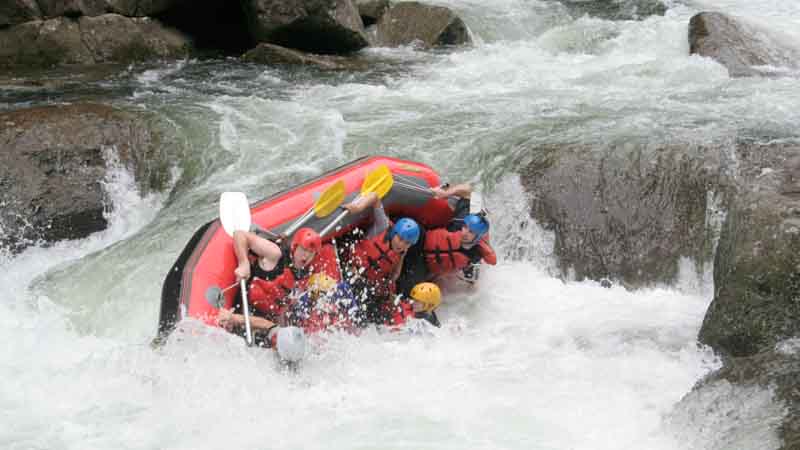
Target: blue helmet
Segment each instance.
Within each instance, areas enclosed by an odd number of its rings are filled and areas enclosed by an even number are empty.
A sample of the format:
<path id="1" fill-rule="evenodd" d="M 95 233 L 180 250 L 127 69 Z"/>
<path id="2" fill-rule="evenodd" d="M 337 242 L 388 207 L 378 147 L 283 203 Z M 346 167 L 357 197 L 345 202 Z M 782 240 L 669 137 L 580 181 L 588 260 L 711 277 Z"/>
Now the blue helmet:
<path id="1" fill-rule="evenodd" d="M 416 221 L 410 218 L 400 218 L 390 231 L 390 239 L 397 235 L 402 239 L 412 245 L 416 244 L 418 242 L 420 234 L 420 228 Z"/>
<path id="2" fill-rule="evenodd" d="M 476 241 L 480 239 L 488 232 L 489 228 L 489 223 L 484 214 L 471 214 L 467 215 L 464 219 L 464 223 L 468 228 L 476 237 L 475 239 Z"/>

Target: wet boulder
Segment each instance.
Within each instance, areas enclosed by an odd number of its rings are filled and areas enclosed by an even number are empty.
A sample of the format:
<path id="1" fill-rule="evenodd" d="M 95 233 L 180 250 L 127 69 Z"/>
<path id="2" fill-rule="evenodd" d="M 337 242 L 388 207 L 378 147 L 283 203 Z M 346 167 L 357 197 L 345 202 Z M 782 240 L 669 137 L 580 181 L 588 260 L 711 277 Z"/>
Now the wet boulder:
<path id="1" fill-rule="evenodd" d="M 268 43 L 313 53 L 328 54 L 341 54 L 357 51 L 368 45 L 363 23 L 357 9 L 351 0 L 243 0 L 252 37 L 258 42 Z"/>
<path id="2" fill-rule="evenodd" d="M 800 144 L 746 144 L 737 151 L 739 170 L 737 177 L 741 179 L 734 201 L 730 204 L 719 242 L 714 271 L 715 296 L 707 312 L 699 334 L 699 340 L 721 354 L 731 356 L 748 356 L 773 347 L 780 341 L 800 334 Z"/>
<path id="3" fill-rule="evenodd" d="M 415 45 L 425 49 L 443 46 L 472 44 L 471 38 L 467 27 L 460 17 L 447 7 L 426 5 L 418 2 L 401 2 L 395 4 L 384 13 L 377 24 L 373 45 L 381 47 L 393 47 L 409 45 Z"/>
<path id="4" fill-rule="evenodd" d="M 186 56 L 191 48 L 191 43 L 187 37 L 178 32 L 165 27 L 155 20 L 148 18 L 129 18 L 114 14 L 107 14 L 90 18 L 86 16 L 75 19 L 63 17 L 41 21 L 32 21 L 0 30 L 0 67 L 20 65 L 44 67 L 67 64 L 89 64 L 109 62 L 125 63 L 154 58 L 174 58 Z"/>
<path id="5" fill-rule="evenodd" d="M 731 77 L 767 75 L 779 75 L 781 68 L 796 68 L 800 62 L 800 51 L 781 42 L 768 31 L 721 13 L 713 12 L 701 12 L 690 19 L 688 36 L 690 47 L 690 53 L 712 58 L 727 68 Z"/>
<path id="6" fill-rule="evenodd" d="M 126 168 L 134 174 L 142 194 L 165 188 L 169 176 L 168 159 L 162 154 L 158 134 L 151 129 L 150 118 L 98 104 L 39 107 L 0 113 L 0 227 L 3 231 L 0 246 L 15 252 L 39 241 L 47 242 L 84 237 L 107 226 L 105 212 L 113 208 L 106 196 L 103 186 L 107 179 L 108 171 L 118 165 Z"/>
<path id="7" fill-rule="evenodd" d="M 569 11 L 572 16 L 579 17 L 585 15 L 610 20 L 641 20 L 654 15 L 664 16 L 667 8 L 661 0 L 560 0 Z"/>
<path id="8" fill-rule="evenodd" d="M 0 28 L 18 24 L 37 19 L 41 19 L 42 15 L 41 11 L 36 0 L 4 0 L 0 5 Z"/>
<path id="9" fill-rule="evenodd" d="M 306 53 L 291 49 L 270 44 L 263 43 L 241 56 L 244 61 L 262 64 L 275 65 L 298 66 L 309 66 L 325 70 L 363 70 L 369 66 L 365 61 L 355 58 L 332 55 L 318 55 Z"/>
<path id="10" fill-rule="evenodd" d="M 611 279 L 630 287 L 636 287 L 676 281 L 681 258 L 690 258 L 701 266 L 713 258 L 713 221 L 708 221 L 707 212 L 711 204 L 724 200 L 726 191 L 719 178 L 718 148 L 669 146 L 627 143 L 622 145 L 594 146 L 586 145 L 555 145 L 533 149 L 533 160 L 521 174 L 522 184 L 531 197 L 531 214 L 541 225 L 555 233 L 555 255 L 562 275 L 569 278 L 602 280 Z"/>

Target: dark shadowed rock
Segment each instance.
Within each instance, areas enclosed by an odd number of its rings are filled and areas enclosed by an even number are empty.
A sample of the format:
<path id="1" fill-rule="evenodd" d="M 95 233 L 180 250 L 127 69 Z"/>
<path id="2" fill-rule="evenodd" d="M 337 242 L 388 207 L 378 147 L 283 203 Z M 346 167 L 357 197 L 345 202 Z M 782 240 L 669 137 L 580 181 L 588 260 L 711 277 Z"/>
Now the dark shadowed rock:
<path id="1" fill-rule="evenodd" d="M 763 75 L 774 75 L 776 70 L 760 66 L 786 67 L 795 68 L 800 60 L 800 52 L 780 42 L 770 35 L 768 30 L 763 30 L 721 13 L 711 12 L 703 12 L 691 17 L 689 25 L 689 35 L 690 53 L 712 58 L 727 68 L 732 77 Z"/>
<path id="2" fill-rule="evenodd" d="M 699 334 L 700 341 L 711 346 L 722 355 L 748 356 L 773 347 L 778 342 L 789 337 L 800 336 L 800 144 L 781 144 L 759 145 L 746 145 L 738 151 L 739 165 L 743 168 L 752 168 L 749 172 L 743 169 L 738 175 L 742 178 L 735 200 L 730 206 L 720 239 L 715 262 L 714 276 L 716 295 L 707 312 Z"/>
<path id="3" fill-rule="evenodd" d="M 63 64 L 88 64 L 108 62 L 119 62 L 124 63 L 156 58 L 175 58 L 187 55 L 191 47 L 189 40 L 181 34 L 165 27 L 153 19 L 145 18 L 129 18 L 114 14 L 107 14 L 102 16 L 74 19 L 63 17 L 42 21 L 33 21 L 0 30 L 0 66 L 28 66 L 45 67 Z"/>
<path id="4" fill-rule="evenodd" d="M 585 15 L 611 20 L 641 20 L 654 15 L 664 16 L 667 8 L 661 0 L 561 0 L 573 16 L 578 17 Z"/>
<path id="5" fill-rule="evenodd" d="M 132 17 L 137 16 L 152 16 L 163 12 L 169 9 L 193 1 L 191 0 L 105 0 L 108 12 L 112 12 L 123 15 Z"/>
<path id="6" fill-rule="evenodd" d="M 771 349 L 750 357 L 727 359 L 724 367 L 708 376 L 696 385 L 692 391 L 679 403 L 678 408 L 687 409 L 691 401 L 697 403 L 700 398 L 709 397 L 705 402 L 704 408 L 693 415 L 697 427 L 712 433 L 719 430 L 719 423 L 714 423 L 714 418 L 724 414 L 729 423 L 744 415 L 737 427 L 732 423 L 732 430 L 738 429 L 747 434 L 749 426 L 748 420 L 757 420 L 761 426 L 767 425 L 778 431 L 782 443 L 781 450 L 800 449 L 800 358 L 797 341 L 787 341 L 778 345 L 776 349 Z M 746 399 L 740 398 L 754 388 L 773 393 L 772 408 L 761 405 L 760 411 L 747 411 Z M 747 417 L 748 414 L 760 414 L 761 418 Z M 729 411 L 714 411 L 727 405 Z M 731 436 L 727 436 L 729 442 L 735 442 Z M 729 386 L 737 387 L 732 390 Z"/>
<path id="7" fill-rule="evenodd" d="M 0 3 L 0 28 L 42 18 L 42 14 L 36 0 L 2 0 Z"/>
<path id="8" fill-rule="evenodd" d="M 531 215 L 543 226 L 555 232 L 555 251 L 562 273 L 566 275 L 572 272 L 576 278 L 600 280 L 608 278 L 632 287 L 674 281 L 678 273 L 680 257 L 686 257 L 702 263 L 713 258 L 713 224 L 708 222 L 706 215 L 714 191 L 719 199 L 724 195 L 719 182 L 718 149 L 686 148 L 682 146 L 667 147 L 627 144 L 602 148 L 579 145 L 536 149 L 536 158 L 522 174 L 523 184 L 532 197 Z"/>
<path id="9" fill-rule="evenodd" d="M 356 51 L 368 45 L 362 21 L 352 0 L 244 0 L 245 9 L 252 35 L 256 41 L 275 44 L 308 52 L 327 54 L 347 53 Z"/>
<path id="10" fill-rule="evenodd" d="M 326 70 L 364 70 L 368 68 L 368 64 L 364 61 L 360 59 L 329 55 L 317 55 L 305 53 L 299 51 L 270 44 L 262 43 L 242 56 L 243 61 L 273 65 L 289 65 L 312 66 Z"/>
<path id="11" fill-rule="evenodd" d="M 43 16 L 43 18 L 47 19 L 65 16 L 70 17 L 77 17 L 85 15 L 94 16 L 105 14 L 107 11 L 107 5 L 105 0 L 37 0 Z"/>
<path id="12" fill-rule="evenodd" d="M 108 13 L 115 13 L 131 17 L 140 17 L 158 14 L 172 7 L 192 0 L 34 0 L 41 12 L 41 17 L 48 19 L 58 17 L 98 16 Z"/>
<path id="13" fill-rule="evenodd" d="M 471 44 L 471 40 L 468 29 L 462 20 L 452 11 L 447 7 L 425 5 L 417 2 L 402 2 L 393 5 L 390 9 L 386 11 L 378 22 L 375 36 L 374 45 L 384 47 L 394 47 L 408 45 L 417 45 L 423 48 L 429 48 L 441 46 Z"/>
<path id="14" fill-rule="evenodd" d="M 0 205 L 0 227 L 3 231 L 1 245 L 14 251 L 19 251 L 37 240 L 54 241 L 64 239 L 80 238 L 106 227 L 105 211 L 113 206 L 108 203 L 102 185 L 110 163 L 116 159 L 134 173 L 142 193 L 165 188 L 168 177 L 167 158 L 161 154 L 157 136 L 152 132 L 148 118 L 101 105 L 83 104 L 77 105 L 34 108 L 0 113 Z"/>
<path id="15" fill-rule="evenodd" d="M 370 26 L 378 22 L 384 13 L 391 5 L 389 0 L 355 0 L 355 4 L 357 7 L 360 15 L 365 26 Z"/>

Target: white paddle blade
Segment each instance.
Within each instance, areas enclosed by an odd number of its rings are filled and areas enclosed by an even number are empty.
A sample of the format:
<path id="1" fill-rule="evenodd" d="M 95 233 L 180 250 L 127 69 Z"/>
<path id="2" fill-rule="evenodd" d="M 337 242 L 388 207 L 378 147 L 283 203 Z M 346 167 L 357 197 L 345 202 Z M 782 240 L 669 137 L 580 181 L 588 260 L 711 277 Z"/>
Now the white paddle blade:
<path id="1" fill-rule="evenodd" d="M 228 235 L 232 236 L 236 230 L 249 231 L 251 223 L 251 218 L 250 207 L 246 195 L 242 192 L 223 192 L 220 197 L 220 219 L 223 227 Z"/>

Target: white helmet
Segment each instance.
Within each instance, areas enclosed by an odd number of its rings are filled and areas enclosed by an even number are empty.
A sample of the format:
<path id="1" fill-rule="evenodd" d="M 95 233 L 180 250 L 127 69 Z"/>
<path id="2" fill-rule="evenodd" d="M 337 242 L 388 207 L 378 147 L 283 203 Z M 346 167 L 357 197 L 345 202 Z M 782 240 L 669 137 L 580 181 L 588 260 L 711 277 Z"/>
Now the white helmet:
<path id="1" fill-rule="evenodd" d="M 278 354 L 281 359 L 290 362 L 297 362 L 303 359 L 305 352 L 306 342 L 305 335 L 302 329 L 294 326 L 280 327 L 277 332 L 276 349 Z"/>

